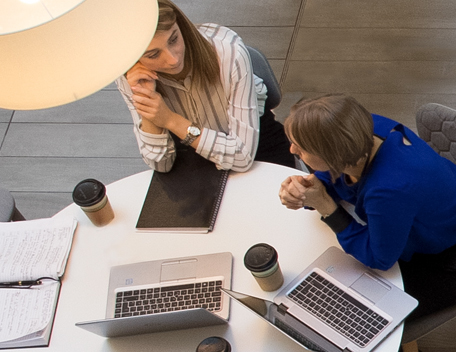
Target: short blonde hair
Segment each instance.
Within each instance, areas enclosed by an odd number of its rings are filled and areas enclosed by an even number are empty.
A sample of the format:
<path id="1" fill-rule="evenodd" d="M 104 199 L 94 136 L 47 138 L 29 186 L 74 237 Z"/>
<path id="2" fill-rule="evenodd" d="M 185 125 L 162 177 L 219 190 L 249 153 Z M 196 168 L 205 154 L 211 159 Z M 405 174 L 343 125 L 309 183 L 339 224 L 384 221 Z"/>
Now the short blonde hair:
<path id="1" fill-rule="evenodd" d="M 285 131 L 290 141 L 310 154 L 320 157 L 328 166 L 333 180 L 339 176 L 347 166 L 355 166 L 359 160 L 369 154 L 373 147 L 373 120 L 371 114 L 360 104 L 354 98 L 340 94 L 331 94 L 311 99 L 299 100 L 291 109 L 290 114 L 284 122 Z"/>

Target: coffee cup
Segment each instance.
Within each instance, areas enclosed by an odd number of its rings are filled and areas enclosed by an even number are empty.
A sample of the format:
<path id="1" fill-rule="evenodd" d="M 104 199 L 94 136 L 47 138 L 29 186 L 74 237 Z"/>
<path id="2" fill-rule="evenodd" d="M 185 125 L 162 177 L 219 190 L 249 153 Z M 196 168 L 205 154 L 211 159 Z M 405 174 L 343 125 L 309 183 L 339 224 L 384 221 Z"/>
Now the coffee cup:
<path id="1" fill-rule="evenodd" d="M 252 274 L 260 286 L 265 291 L 274 291 L 281 287 L 284 281 L 280 266 L 278 260 L 278 255 L 276 250 L 271 246 L 265 243 L 260 243 L 249 248 L 244 257 L 244 263 L 246 268 L 251 271 Z"/>
<path id="2" fill-rule="evenodd" d="M 196 352 L 231 352 L 231 346 L 228 341 L 221 337 L 213 336 L 214 337 L 209 337 L 203 340 L 198 346 L 196 350 Z"/>
<path id="3" fill-rule="evenodd" d="M 85 179 L 76 185 L 73 191 L 73 200 L 84 212 L 94 225 L 99 227 L 107 225 L 114 217 L 114 213 L 106 193 L 106 187 L 100 181 L 93 179 Z"/>

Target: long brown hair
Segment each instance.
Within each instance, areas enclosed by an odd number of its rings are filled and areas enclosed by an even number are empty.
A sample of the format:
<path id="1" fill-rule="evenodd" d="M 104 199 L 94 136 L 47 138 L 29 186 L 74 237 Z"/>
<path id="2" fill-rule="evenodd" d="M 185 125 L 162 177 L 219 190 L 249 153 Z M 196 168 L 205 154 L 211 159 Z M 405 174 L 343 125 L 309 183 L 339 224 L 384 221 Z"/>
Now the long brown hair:
<path id="1" fill-rule="evenodd" d="M 299 100 L 291 109 L 290 114 L 284 122 L 285 131 L 290 141 L 308 153 L 318 156 L 328 165 L 333 180 L 339 176 L 347 166 L 355 166 L 360 159 L 367 156 L 373 148 L 373 120 L 371 114 L 360 104 L 354 98 L 340 94 L 331 94 L 311 99 Z"/>
<path id="2" fill-rule="evenodd" d="M 198 86 L 202 87 L 208 84 L 214 84 L 220 80 L 220 68 L 217 53 L 213 47 L 201 34 L 195 26 L 179 8 L 175 4 L 168 0 L 158 0 L 159 8 L 159 18 L 157 27 L 157 31 L 164 31 L 169 30 L 176 22 L 179 27 L 182 34 L 185 45 L 185 67 L 191 68 L 193 80 Z"/>

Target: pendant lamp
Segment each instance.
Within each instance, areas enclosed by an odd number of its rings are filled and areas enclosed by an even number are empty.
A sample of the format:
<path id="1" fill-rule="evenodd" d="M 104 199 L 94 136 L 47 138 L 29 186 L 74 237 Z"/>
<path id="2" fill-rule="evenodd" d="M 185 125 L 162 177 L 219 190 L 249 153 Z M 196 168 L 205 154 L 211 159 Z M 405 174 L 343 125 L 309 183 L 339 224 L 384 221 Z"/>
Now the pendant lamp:
<path id="1" fill-rule="evenodd" d="M 32 110 L 53 107 L 69 103 L 85 97 L 105 87 L 127 71 L 143 54 L 154 35 L 158 19 L 158 7 L 157 0 L 0 0 L 0 108 L 15 110 Z"/>

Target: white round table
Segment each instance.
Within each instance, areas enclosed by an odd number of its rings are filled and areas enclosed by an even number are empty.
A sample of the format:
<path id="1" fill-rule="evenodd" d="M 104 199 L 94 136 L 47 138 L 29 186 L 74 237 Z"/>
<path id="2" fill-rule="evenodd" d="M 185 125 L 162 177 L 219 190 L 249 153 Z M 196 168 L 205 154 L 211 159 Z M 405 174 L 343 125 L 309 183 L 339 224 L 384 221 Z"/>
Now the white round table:
<path id="1" fill-rule="evenodd" d="M 153 172 L 147 171 L 122 179 L 107 186 L 107 193 L 115 213 L 115 219 L 107 226 L 100 228 L 93 226 L 80 208 L 73 204 L 61 211 L 55 216 L 75 216 L 79 221 L 64 278 L 50 345 L 48 352 L 104 351 L 121 352 L 180 351 L 193 352 L 202 340 L 210 336 L 222 336 L 230 342 L 233 352 L 303 351 L 302 347 L 235 302 L 231 302 L 230 320 L 228 325 L 107 339 L 75 327 L 75 322 L 104 319 L 110 266 L 136 262 L 228 251 L 233 254 L 233 267 L 232 286 L 233 290 L 272 300 L 276 292 L 263 292 L 243 263 L 243 258 L 247 249 L 255 243 L 266 242 L 277 249 L 286 285 L 329 246 L 339 246 L 334 233 L 321 221 L 318 213 L 302 209 L 295 211 L 287 209 L 281 204 L 278 195 L 280 184 L 288 175 L 301 174 L 298 170 L 256 161 L 251 170 L 245 173 L 231 173 L 224 194 L 214 231 L 207 234 L 164 234 L 137 232 L 135 227 Z M 393 352 L 398 350 L 402 333 L 400 325 L 375 351 Z M 393 268 L 381 274 L 398 286 L 403 287 L 400 273 L 397 263 Z"/>

